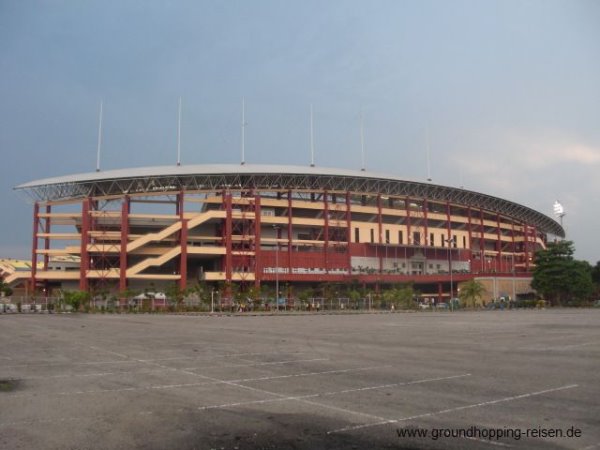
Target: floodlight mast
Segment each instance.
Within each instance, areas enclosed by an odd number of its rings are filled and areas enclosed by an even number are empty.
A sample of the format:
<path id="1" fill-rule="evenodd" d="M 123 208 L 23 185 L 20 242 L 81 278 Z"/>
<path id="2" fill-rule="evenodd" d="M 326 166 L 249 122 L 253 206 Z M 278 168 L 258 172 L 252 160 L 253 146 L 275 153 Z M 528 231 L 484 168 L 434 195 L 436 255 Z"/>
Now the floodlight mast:
<path id="1" fill-rule="evenodd" d="M 561 227 L 563 226 L 563 218 L 566 214 L 566 213 L 562 204 L 557 200 L 554 203 L 553 207 L 554 215 L 559 219 Z"/>
<path id="2" fill-rule="evenodd" d="M 103 102 L 101 99 L 100 103 L 99 120 L 98 132 L 97 151 L 96 172 L 100 172 L 100 157 L 101 153 L 102 135 L 102 130 L 103 108 Z"/>
<path id="3" fill-rule="evenodd" d="M 241 137 L 241 165 L 245 165 L 245 129 L 246 125 L 245 114 L 245 98 L 242 98 L 242 113 L 241 132 L 242 136 Z"/>
<path id="4" fill-rule="evenodd" d="M 430 154 L 430 144 L 429 129 L 427 129 L 426 136 L 426 148 L 427 168 L 427 181 L 430 182 L 432 181 L 431 175 Z"/>
<path id="5" fill-rule="evenodd" d="M 178 108 L 178 118 L 177 139 L 177 166 L 181 166 L 181 119 L 182 103 L 181 96 L 179 97 Z"/>
<path id="6" fill-rule="evenodd" d="M 365 171 L 366 169 L 365 158 L 364 137 L 364 119 L 362 110 L 361 108 L 360 115 L 360 132 L 361 154 L 361 171 Z"/>
<path id="7" fill-rule="evenodd" d="M 311 102 L 310 107 L 310 144 L 311 158 L 310 167 L 314 167 L 315 166 L 314 153 L 314 137 L 313 116 L 313 106 Z"/>

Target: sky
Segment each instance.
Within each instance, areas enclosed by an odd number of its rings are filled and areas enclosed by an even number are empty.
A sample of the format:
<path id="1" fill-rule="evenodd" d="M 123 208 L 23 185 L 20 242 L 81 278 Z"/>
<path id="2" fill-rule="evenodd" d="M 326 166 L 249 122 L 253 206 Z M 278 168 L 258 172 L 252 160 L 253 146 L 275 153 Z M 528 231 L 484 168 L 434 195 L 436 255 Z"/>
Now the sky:
<path id="1" fill-rule="evenodd" d="M 0 0 L 0 257 L 30 258 L 32 206 L 12 187 L 35 179 L 95 171 L 99 105 L 103 102 L 102 170 L 176 164 L 178 97 L 182 98 L 181 164 L 240 163 L 242 98 L 246 106 L 246 163 L 304 165 L 310 164 L 310 108 L 313 104 L 315 165 L 358 170 L 361 165 L 360 118 L 363 114 L 366 169 L 424 181 L 430 172 L 433 183 L 457 186 L 514 201 L 551 216 L 555 199 L 565 207 L 564 225 L 569 239 L 575 242 L 576 257 L 594 264 L 600 257 L 600 2 L 593 0 L 538 0 L 372 1 L 336 0 L 152 1 Z"/>

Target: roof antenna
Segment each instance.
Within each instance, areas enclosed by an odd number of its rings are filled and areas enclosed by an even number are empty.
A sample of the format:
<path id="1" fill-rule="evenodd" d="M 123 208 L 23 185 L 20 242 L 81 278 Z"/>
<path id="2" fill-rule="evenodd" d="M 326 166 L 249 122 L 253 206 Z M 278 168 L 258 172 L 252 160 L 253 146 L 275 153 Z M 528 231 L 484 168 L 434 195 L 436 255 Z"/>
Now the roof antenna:
<path id="1" fill-rule="evenodd" d="M 427 170 L 427 181 L 430 182 L 432 181 L 431 173 L 430 158 L 430 142 L 429 129 L 427 126 L 426 135 L 426 150 Z"/>
<path id="2" fill-rule="evenodd" d="M 242 135 L 241 144 L 241 165 L 245 165 L 245 128 L 247 124 L 245 120 L 245 98 L 242 98 L 242 114 L 241 131 Z"/>
<path id="3" fill-rule="evenodd" d="M 177 141 L 177 166 L 181 166 L 181 145 L 180 147 L 181 141 L 181 123 L 182 103 L 181 96 L 179 97 L 178 110 L 178 120 Z"/>
<path id="4" fill-rule="evenodd" d="M 311 102 L 310 107 L 310 140 L 311 160 L 310 167 L 315 167 L 314 158 L 314 140 L 313 119 L 313 106 Z"/>
<path id="5" fill-rule="evenodd" d="M 365 171 L 366 169 L 365 164 L 365 160 L 364 139 L 364 133 L 363 114 L 362 109 L 361 107 L 360 114 L 360 131 L 361 153 L 361 171 Z"/>
<path id="6" fill-rule="evenodd" d="M 100 172 L 100 156 L 101 152 L 102 134 L 102 130 L 103 108 L 103 101 L 101 100 L 100 102 L 99 121 L 98 137 L 97 150 L 97 157 L 96 172 Z"/>

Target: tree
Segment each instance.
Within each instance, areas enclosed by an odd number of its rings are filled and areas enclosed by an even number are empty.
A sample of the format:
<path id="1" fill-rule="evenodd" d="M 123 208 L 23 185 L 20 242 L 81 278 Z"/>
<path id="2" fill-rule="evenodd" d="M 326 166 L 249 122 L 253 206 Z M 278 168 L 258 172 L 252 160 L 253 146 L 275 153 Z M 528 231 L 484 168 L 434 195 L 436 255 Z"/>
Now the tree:
<path id="1" fill-rule="evenodd" d="M 572 241 L 561 241 L 548 244 L 547 249 L 537 251 L 535 260 L 536 266 L 533 273 L 532 287 L 547 300 L 553 304 L 560 305 L 564 302 L 578 302 L 587 300 L 593 292 L 594 288 L 590 267 L 587 263 L 573 259 L 574 248 Z"/>
<path id="2" fill-rule="evenodd" d="M 85 291 L 63 291 L 63 297 L 66 304 L 71 306 L 74 311 L 78 311 L 82 304 L 89 300 L 91 296 L 89 292 Z"/>
<path id="3" fill-rule="evenodd" d="M 482 297 L 486 290 L 483 284 L 474 279 L 473 279 L 461 285 L 460 293 L 459 296 L 466 306 L 467 307 L 472 308 L 480 305 Z"/>
<path id="4" fill-rule="evenodd" d="M 3 295 L 8 297 L 12 295 L 13 292 L 11 288 L 5 283 L 3 279 L 0 278 L 0 295 Z"/>
<path id="5" fill-rule="evenodd" d="M 592 280 L 595 286 L 595 289 L 596 293 L 600 293 L 600 261 L 598 261 L 595 266 L 594 265 L 591 269 L 591 274 Z"/>
<path id="6" fill-rule="evenodd" d="M 400 284 L 384 291 L 383 293 L 383 297 L 385 301 L 396 308 L 407 309 L 411 309 L 415 307 L 415 303 L 413 300 L 415 293 L 413 286 L 410 284 Z"/>
<path id="7" fill-rule="evenodd" d="M 186 291 L 181 289 L 178 283 L 175 282 L 168 286 L 165 293 L 167 297 L 175 306 L 177 311 L 179 311 L 182 302 L 186 295 Z"/>

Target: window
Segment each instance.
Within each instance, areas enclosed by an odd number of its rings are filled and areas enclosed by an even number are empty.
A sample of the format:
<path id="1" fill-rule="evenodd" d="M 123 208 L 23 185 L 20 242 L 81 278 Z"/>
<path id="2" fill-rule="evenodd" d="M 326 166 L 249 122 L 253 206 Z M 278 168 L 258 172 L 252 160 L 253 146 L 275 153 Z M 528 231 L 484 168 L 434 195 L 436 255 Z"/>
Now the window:
<path id="1" fill-rule="evenodd" d="M 371 243 L 374 243 L 375 242 L 374 235 L 374 230 L 372 227 L 370 230 L 370 235 Z"/>
<path id="2" fill-rule="evenodd" d="M 413 232 L 413 244 L 416 245 L 420 245 L 420 232 Z"/>
<path id="3" fill-rule="evenodd" d="M 385 230 L 385 243 L 388 244 L 390 243 L 390 232 L 389 230 Z"/>
<path id="4" fill-rule="evenodd" d="M 463 248 L 467 248 L 466 240 L 466 236 L 463 236 Z"/>
<path id="5" fill-rule="evenodd" d="M 403 244 L 403 231 L 400 230 L 398 233 L 398 242 L 399 244 Z"/>
<path id="6" fill-rule="evenodd" d="M 359 243 L 360 241 L 360 231 L 358 227 L 357 226 L 354 230 L 354 242 Z"/>
<path id="7" fill-rule="evenodd" d="M 457 248 L 458 242 L 457 236 L 455 235 L 454 234 L 452 238 L 453 242 L 453 247 L 456 248 Z"/>
<path id="8" fill-rule="evenodd" d="M 434 233 L 430 233 L 430 240 L 429 245 L 431 246 L 435 246 L 435 244 Z"/>

